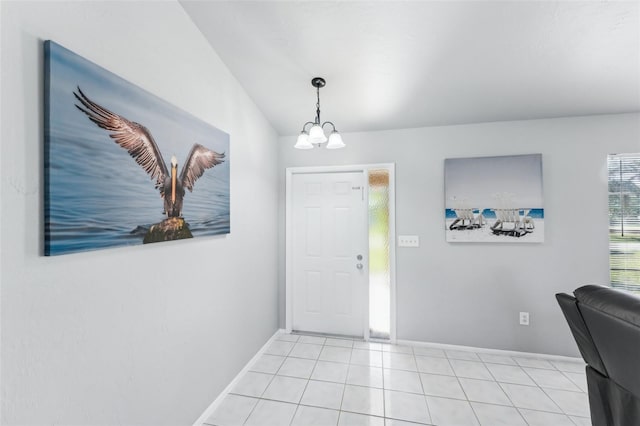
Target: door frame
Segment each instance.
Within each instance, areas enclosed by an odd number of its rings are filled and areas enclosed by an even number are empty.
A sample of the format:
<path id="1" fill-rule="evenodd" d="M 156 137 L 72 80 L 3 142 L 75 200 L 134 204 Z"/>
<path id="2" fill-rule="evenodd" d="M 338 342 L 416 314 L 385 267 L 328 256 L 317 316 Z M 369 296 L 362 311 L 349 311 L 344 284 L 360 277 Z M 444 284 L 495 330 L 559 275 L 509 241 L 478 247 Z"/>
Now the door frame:
<path id="1" fill-rule="evenodd" d="M 286 168 L 286 177 L 285 181 L 286 187 L 285 224 L 285 328 L 288 333 L 292 332 L 293 314 L 293 300 L 292 296 L 293 284 L 293 261 L 292 216 L 293 208 L 292 203 L 293 199 L 292 184 L 294 174 L 336 173 L 343 172 L 362 172 L 365 179 L 364 185 L 368 188 L 369 170 L 383 168 L 389 170 L 389 235 L 390 245 L 389 249 L 390 279 L 390 342 L 396 343 L 396 241 L 395 218 L 395 163 L 379 163 L 375 164 L 330 166 L 291 167 Z M 363 321 L 364 339 L 369 341 L 369 275 L 366 276 L 366 283 Z M 368 207 L 368 191 L 365 191 L 365 201 Z M 367 267 L 369 264 L 369 253 L 367 247 Z M 367 231 L 369 226 L 367 213 Z"/>

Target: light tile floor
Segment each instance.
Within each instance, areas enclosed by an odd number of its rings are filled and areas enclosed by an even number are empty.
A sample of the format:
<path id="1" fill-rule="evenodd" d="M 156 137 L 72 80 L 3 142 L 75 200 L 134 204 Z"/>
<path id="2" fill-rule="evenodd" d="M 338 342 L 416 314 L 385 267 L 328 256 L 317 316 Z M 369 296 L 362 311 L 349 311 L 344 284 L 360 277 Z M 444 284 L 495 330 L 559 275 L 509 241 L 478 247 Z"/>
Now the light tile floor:
<path id="1" fill-rule="evenodd" d="M 204 424 L 218 426 L 250 425 L 267 426 L 358 426 L 409 426 L 414 425 L 469 426 L 473 425 L 490 426 L 579 426 L 590 424 L 584 363 L 529 357 L 517 357 L 472 351 L 393 345 L 329 337 L 279 334 L 220 404 Z"/>

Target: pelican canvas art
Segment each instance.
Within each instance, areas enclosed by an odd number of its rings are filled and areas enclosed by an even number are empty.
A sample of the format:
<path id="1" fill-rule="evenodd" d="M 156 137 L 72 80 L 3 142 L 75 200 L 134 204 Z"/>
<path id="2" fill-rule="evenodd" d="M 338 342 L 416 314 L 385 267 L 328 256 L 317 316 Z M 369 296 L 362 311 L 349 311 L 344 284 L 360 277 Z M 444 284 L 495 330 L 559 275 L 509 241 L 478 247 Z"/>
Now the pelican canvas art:
<path id="1" fill-rule="evenodd" d="M 539 243 L 544 241 L 544 219 L 542 172 L 542 154 L 537 154 L 523 155 L 445 159 L 445 233 L 447 242 Z"/>
<path id="2" fill-rule="evenodd" d="M 104 248 L 224 234 L 230 233 L 230 170 L 229 135 L 55 43 L 45 41 L 45 255 L 56 255 Z"/>

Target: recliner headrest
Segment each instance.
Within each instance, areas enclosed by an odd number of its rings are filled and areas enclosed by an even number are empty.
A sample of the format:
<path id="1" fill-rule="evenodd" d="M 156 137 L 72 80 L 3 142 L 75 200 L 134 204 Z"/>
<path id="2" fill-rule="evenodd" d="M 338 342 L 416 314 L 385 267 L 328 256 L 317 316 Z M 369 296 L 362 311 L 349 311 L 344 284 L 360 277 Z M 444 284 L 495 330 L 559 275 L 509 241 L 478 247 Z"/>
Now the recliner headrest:
<path id="1" fill-rule="evenodd" d="M 598 310 L 640 327 L 640 297 L 627 292 L 599 285 L 585 285 L 575 290 L 574 294 L 579 303 L 587 305 L 594 309 Z"/>

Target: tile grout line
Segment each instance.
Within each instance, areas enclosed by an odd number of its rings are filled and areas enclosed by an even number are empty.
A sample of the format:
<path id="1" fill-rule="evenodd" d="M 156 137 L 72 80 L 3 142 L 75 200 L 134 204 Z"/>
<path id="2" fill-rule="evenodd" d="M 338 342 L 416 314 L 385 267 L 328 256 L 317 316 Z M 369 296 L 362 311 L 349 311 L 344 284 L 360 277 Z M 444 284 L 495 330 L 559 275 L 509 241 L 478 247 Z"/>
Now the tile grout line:
<path id="1" fill-rule="evenodd" d="M 471 409 L 474 416 L 479 425 L 481 424 L 479 419 L 472 406 L 466 391 L 465 390 L 461 383 L 460 378 L 454 368 L 448 353 L 447 353 L 445 349 L 445 353 L 447 361 L 450 366 L 451 369 L 454 373 L 457 381 L 462 391 L 465 396 L 467 404 L 468 404 Z M 489 374 L 491 374 L 490 372 L 489 370 Z"/>
<path id="2" fill-rule="evenodd" d="M 524 420 L 526 425 L 530 426 L 530 424 L 525 417 L 521 411 L 521 408 L 515 407 L 518 413 Z"/>
<path id="3" fill-rule="evenodd" d="M 412 351 L 414 362 L 416 365 L 416 369 L 419 381 L 422 389 L 423 397 L 427 411 L 429 419 L 429 423 L 433 424 L 433 420 L 431 415 L 431 411 L 428 404 L 427 399 L 427 397 L 424 385 L 421 374 L 418 368 L 417 363 L 415 351 L 413 347 L 412 346 Z"/>
<path id="4" fill-rule="evenodd" d="M 245 374 L 250 370 L 250 366 L 254 364 L 261 356 L 265 354 L 267 349 L 276 341 L 276 337 L 281 334 L 279 329 L 265 342 L 265 343 L 230 382 L 220 393 L 193 424 L 193 426 L 202 426 L 213 414 L 217 410 L 224 399 L 229 394 L 232 387 L 236 385 L 240 376 Z"/>
<path id="5" fill-rule="evenodd" d="M 318 354 L 318 359 L 317 357 L 314 361 L 314 365 L 310 373 L 309 377 L 306 381 L 305 386 L 298 402 L 296 405 L 296 409 L 292 418 L 289 424 L 291 425 L 300 406 L 300 403 L 302 400 L 306 391 L 312 376 L 318 364 L 320 353 L 322 352 L 322 348 Z M 301 339 L 299 338 L 298 338 L 298 342 Z M 323 349 L 324 347 L 324 342 L 323 345 Z M 303 344 L 305 343 L 299 342 Z M 293 351 L 293 347 L 292 350 L 290 351 Z M 326 337 L 325 340 L 326 342 Z M 285 360 L 286 362 L 286 357 Z"/>
<path id="6" fill-rule="evenodd" d="M 339 425 L 340 421 L 340 419 L 342 416 L 342 407 L 344 402 L 344 398 L 346 393 L 346 384 L 348 380 L 349 373 L 351 365 L 351 363 L 349 362 L 347 369 L 347 375 L 345 378 L 345 382 L 343 386 L 342 396 L 341 398 L 339 412 L 338 420 L 337 424 Z M 349 361 L 352 361 L 351 360 L 352 355 L 353 351 L 353 348 L 352 348 Z"/>
<path id="7" fill-rule="evenodd" d="M 576 387 L 580 389 L 580 392 L 585 393 L 589 393 L 584 391 L 583 391 L 580 385 L 574 380 L 569 376 L 565 373 L 581 374 L 583 373 L 565 372 L 561 372 L 567 379 L 573 383 Z M 586 376 L 585 374 L 585 378 L 586 380 Z"/>
<path id="8" fill-rule="evenodd" d="M 487 366 L 480 356 L 477 357 L 480 359 L 484 368 L 488 371 L 490 375 L 494 380 L 501 392 L 506 396 L 508 401 L 510 402 L 512 406 L 520 416 L 524 422 L 528 425 L 528 423 L 520 413 L 515 406 L 515 405 L 507 393 L 503 389 L 500 385 L 495 376 Z M 470 400 L 469 399 L 469 404 L 477 419 L 479 424 L 482 425 L 482 424 L 478 415 Z M 464 387 L 463 390 L 464 393 Z"/>
<path id="9" fill-rule="evenodd" d="M 537 386 L 553 403 L 555 405 L 560 409 L 560 412 L 568 416 L 568 415 L 559 405 L 545 390 L 542 386 L 540 386 L 538 382 L 526 371 L 524 367 L 522 367 L 522 369 L 525 373 Z"/>
<path id="10" fill-rule="evenodd" d="M 305 391 L 306 393 L 306 388 L 311 380 L 311 378 L 317 366 L 320 361 L 320 356 L 325 347 L 329 346 L 332 347 L 332 346 L 326 344 L 327 339 L 326 336 L 322 345 L 322 348 L 317 358 L 306 386 L 305 385 L 305 390 L 303 393 L 303 397 Z M 338 419 L 336 425 L 338 424 L 340 419 L 341 413 L 342 404 L 344 397 L 346 382 L 347 378 L 345 376 L 345 384 L 343 384 L 342 396 L 341 397 L 340 407 L 338 410 Z M 335 382 L 324 381 L 323 382 L 333 383 Z M 350 366 L 350 362 L 346 365 Z M 347 370 L 347 377 L 348 375 L 348 368 Z M 353 340 L 352 342 L 352 348 L 353 346 Z M 349 362 L 351 358 L 351 354 L 349 360 Z M 326 408 L 325 406 L 321 408 Z M 328 362 L 330 361 L 325 361 Z"/>
<path id="11" fill-rule="evenodd" d="M 560 412 L 564 414 L 568 417 L 569 415 L 570 414 L 566 413 L 564 409 L 548 394 L 544 388 L 540 387 L 540 388 L 545 395 L 560 409 Z"/>
<path id="12" fill-rule="evenodd" d="M 524 371 L 539 388 L 545 388 L 553 390 L 558 390 L 570 392 L 585 393 L 571 380 L 567 377 L 565 376 L 563 372 L 559 370 L 557 371 L 554 370 L 555 373 L 560 373 L 563 377 L 567 378 L 567 380 L 579 390 L 575 391 L 577 390 L 566 389 L 548 386 L 543 386 L 538 383 L 531 375 L 529 372 L 528 372 L 523 368 Z M 548 371 L 553 371 L 551 370 L 545 370 Z"/>
<path id="13" fill-rule="evenodd" d="M 507 398 L 511 404 L 512 407 L 517 409 L 517 408 L 511 397 L 506 393 L 500 384 L 496 377 L 486 365 L 487 364 L 483 362 L 484 367 L 489 371 L 489 373 L 493 378 L 498 387 L 503 393 Z M 524 422 L 528 424 L 529 423 L 525 421 L 527 420 L 523 418 Z M 521 417 L 523 417 L 519 412 L 518 410 L 518 415 L 519 413 Z"/>
<path id="14" fill-rule="evenodd" d="M 293 343 L 292 341 L 293 345 L 291 348 L 284 357 L 283 363 L 280 366 L 258 398 L 258 401 L 251 411 L 249 415 L 245 421 L 244 420 L 243 425 L 247 425 L 246 424 L 253 413 L 260 402 L 264 400 L 269 400 L 267 399 L 262 397 L 277 375 L 277 373 L 282 367 L 282 366 L 288 357 L 288 355 L 293 349 L 294 348 L 297 341 Z M 294 411 L 294 415 L 295 417 L 295 413 Z M 297 412 L 297 407 L 296 410 Z"/>

